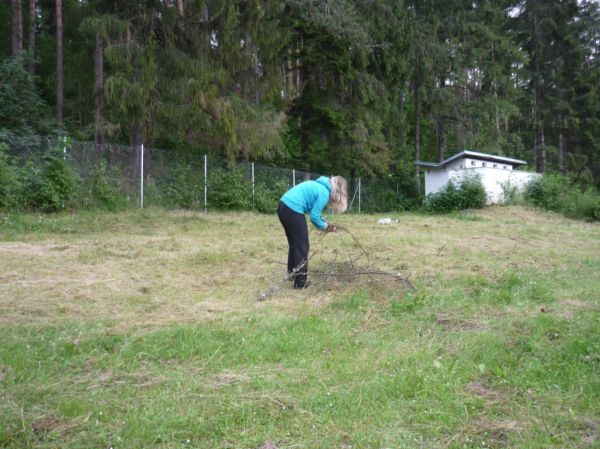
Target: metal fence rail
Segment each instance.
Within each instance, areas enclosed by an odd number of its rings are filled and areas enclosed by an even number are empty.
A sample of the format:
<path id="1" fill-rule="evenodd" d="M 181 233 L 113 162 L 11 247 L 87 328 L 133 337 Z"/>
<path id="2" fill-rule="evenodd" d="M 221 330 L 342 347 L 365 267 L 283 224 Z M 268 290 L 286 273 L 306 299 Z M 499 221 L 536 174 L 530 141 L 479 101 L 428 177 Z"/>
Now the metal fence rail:
<path id="1" fill-rule="evenodd" d="M 24 169 L 34 170 L 41 168 L 46 155 L 52 152 L 61 154 L 78 175 L 83 183 L 90 182 L 102 170 L 102 176 L 120 191 L 131 205 L 136 204 L 140 207 L 155 206 L 174 206 L 207 211 L 211 209 L 211 201 L 220 195 L 218 186 L 226 181 L 239 187 L 241 195 L 246 195 L 246 203 L 254 205 L 260 194 L 282 191 L 303 181 L 317 178 L 320 174 L 286 168 L 269 166 L 253 162 L 239 163 L 229 169 L 223 159 L 183 150 L 169 150 L 143 146 L 137 147 L 109 144 L 97 145 L 92 142 L 83 142 L 65 138 L 32 136 L 16 138 L 0 143 L 11 163 Z M 348 200 L 349 212 L 376 212 L 398 209 L 400 195 L 394 182 L 381 178 L 357 178 L 348 180 Z"/>

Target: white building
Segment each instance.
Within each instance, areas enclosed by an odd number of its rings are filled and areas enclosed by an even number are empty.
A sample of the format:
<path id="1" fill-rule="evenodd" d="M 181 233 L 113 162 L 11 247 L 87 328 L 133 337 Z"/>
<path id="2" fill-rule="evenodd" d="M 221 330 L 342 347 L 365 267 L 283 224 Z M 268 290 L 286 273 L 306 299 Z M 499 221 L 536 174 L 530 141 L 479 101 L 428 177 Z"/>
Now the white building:
<path id="1" fill-rule="evenodd" d="M 481 181 L 485 188 L 488 196 L 487 200 L 488 204 L 495 203 L 500 203 L 504 201 L 504 192 L 507 187 L 522 189 L 526 183 L 534 177 L 539 176 L 537 173 L 525 172 L 514 169 L 527 163 L 521 160 L 465 150 L 439 163 L 416 161 L 415 164 L 425 168 L 425 194 L 434 193 L 444 188 L 451 179 L 455 185 L 459 184 L 463 177 L 476 174 L 480 176 Z"/>

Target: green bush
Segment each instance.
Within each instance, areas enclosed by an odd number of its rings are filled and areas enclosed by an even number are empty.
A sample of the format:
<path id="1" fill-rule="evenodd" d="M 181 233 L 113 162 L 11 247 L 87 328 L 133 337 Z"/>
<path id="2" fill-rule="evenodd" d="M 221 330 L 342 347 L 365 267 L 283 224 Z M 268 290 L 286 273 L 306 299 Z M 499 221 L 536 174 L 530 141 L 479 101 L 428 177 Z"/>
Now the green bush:
<path id="1" fill-rule="evenodd" d="M 405 207 L 402 203 L 401 198 L 391 186 L 390 189 L 384 188 L 374 192 L 369 192 L 369 197 L 363 203 L 361 206 L 362 211 L 369 213 L 387 212 L 394 211 L 401 211 L 405 209 Z"/>
<path id="2" fill-rule="evenodd" d="M 570 216 L 573 218 L 581 218 L 590 221 L 600 221 L 600 196 L 596 190 L 590 189 L 585 192 L 581 193 L 576 196 L 575 203 L 574 214 Z"/>
<path id="3" fill-rule="evenodd" d="M 22 189 L 22 174 L 18 167 L 14 166 L 5 154 L 6 148 L 4 144 L 0 144 L 0 209 L 13 209 L 18 207 L 21 199 Z"/>
<path id="4" fill-rule="evenodd" d="M 521 189 L 516 185 L 507 180 L 506 182 L 501 183 L 501 187 L 503 191 L 503 204 L 508 205 L 521 203 L 523 199 L 523 195 Z"/>
<path id="5" fill-rule="evenodd" d="M 160 183 L 161 197 L 161 205 L 169 207 L 174 207 L 191 209 L 192 208 L 200 208 L 203 204 L 203 194 L 204 192 L 203 177 L 198 176 L 197 172 L 187 165 L 178 169 L 175 173 L 173 180 L 167 183 Z"/>
<path id="6" fill-rule="evenodd" d="M 484 187 L 479 176 L 470 176 L 462 179 L 457 187 L 452 181 L 449 181 L 445 188 L 433 194 L 429 194 L 426 198 L 425 203 L 426 210 L 435 213 L 446 213 L 459 210 L 481 208 L 485 207 L 486 203 L 487 195 Z"/>
<path id="7" fill-rule="evenodd" d="M 60 148 L 54 148 L 44 155 L 42 162 L 41 169 L 36 168 L 30 164 L 27 165 L 27 174 L 25 182 L 27 205 L 34 209 L 41 210 L 46 212 L 57 211 L 70 204 L 77 194 L 80 187 L 80 179 L 66 160 Z"/>
<path id="8" fill-rule="evenodd" d="M 571 188 L 569 185 L 569 181 L 566 177 L 562 177 L 554 175 L 543 175 L 535 178 L 528 182 L 524 191 L 524 197 L 529 203 L 542 208 L 553 211 L 560 211 L 563 207 L 564 199 L 564 195 L 568 193 Z"/>
<path id="9" fill-rule="evenodd" d="M 555 175 L 543 175 L 529 182 L 526 186 L 524 196 L 526 201 L 535 206 L 548 210 L 562 213 L 571 218 L 582 219 L 590 221 L 600 221 L 600 196 L 596 190 L 592 188 L 583 191 L 577 186 L 572 184 L 568 178 Z"/>
<path id="10" fill-rule="evenodd" d="M 244 179 L 242 168 L 238 167 L 229 170 L 219 169 L 213 169 L 209 172 L 208 181 L 208 207 L 212 209 L 221 210 L 250 210 L 252 207 L 252 195 L 251 184 Z"/>
<path id="11" fill-rule="evenodd" d="M 274 182 L 272 186 L 269 187 L 264 181 L 257 182 L 255 186 L 254 201 L 254 210 L 261 213 L 275 213 L 280 198 L 290 187 L 288 181 L 282 179 Z"/>
<path id="12" fill-rule="evenodd" d="M 88 195 L 87 201 L 83 201 L 89 206 L 93 208 L 97 208 L 110 211 L 115 211 L 124 209 L 128 205 L 128 200 L 121 191 L 117 180 L 117 176 L 111 176 L 106 166 L 106 162 L 102 160 L 92 175 L 89 182 Z"/>

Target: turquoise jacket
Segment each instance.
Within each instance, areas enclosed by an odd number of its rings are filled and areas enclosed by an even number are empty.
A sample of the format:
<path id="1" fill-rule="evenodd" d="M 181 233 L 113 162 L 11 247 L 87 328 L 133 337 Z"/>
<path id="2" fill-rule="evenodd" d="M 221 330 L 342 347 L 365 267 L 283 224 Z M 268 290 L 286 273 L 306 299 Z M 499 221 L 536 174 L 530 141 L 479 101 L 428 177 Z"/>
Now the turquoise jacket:
<path id="1" fill-rule="evenodd" d="M 331 186 L 329 178 L 321 176 L 315 181 L 306 181 L 299 184 L 289 190 L 281 197 L 281 201 L 294 211 L 303 214 L 310 213 L 311 222 L 319 229 L 324 230 L 327 228 L 327 223 L 322 217 L 322 212 L 329 200 L 331 190 Z"/>

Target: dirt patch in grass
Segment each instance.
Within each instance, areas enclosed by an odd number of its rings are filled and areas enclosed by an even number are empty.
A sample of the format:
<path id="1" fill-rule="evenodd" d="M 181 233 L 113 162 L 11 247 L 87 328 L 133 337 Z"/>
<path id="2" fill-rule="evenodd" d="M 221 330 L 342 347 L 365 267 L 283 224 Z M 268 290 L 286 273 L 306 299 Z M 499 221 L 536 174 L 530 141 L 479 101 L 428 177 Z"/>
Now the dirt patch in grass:
<path id="1" fill-rule="evenodd" d="M 484 416 L 480 416 L 468 422 L 463 433 L 467 442 L 471 444 L 477 444 L 477 447 L 508 447 L 507 445 L 511 434 L 517 434 L 522 432 L 523 428 L 521 424 L 516 421 L 509 419 L 495 419 Z"/>
<path id="2" fill-rule="evenodd" d="M 251 378 L 248 374 L 231 372 L 224 372 L 220 373 L 207 381 L 205 385 L 212 389 L 218 389 L 223 387 L 232 385 L 236 384 L 245 383 L 249 382 Z"/>
<path id="3" fill-rule="evenodd" d="M 41 438 L 43 438 L 54 433 L 58 434 L 63 438 L 69 434 L 75 429 L 85 423 L 91 415 L 90 414 L 69 420 L 59 418 L 53 415 L 48 415 L 34 419 L 31 424 L 31 428 L 34 434 Z"/>
<path id="4" fill-rule="evenodd" d="M 466 391 L 472 395 L 473 395 L 491 402 L 499 402 L 504 403 L 510 401 L 517 395 L 513 392 L 496 390 L 486 386 L 478 381 L 471 381 L 465 388 Z"/>
<path id="5" fill-rule="evenodd" d="M 600 438 L 600 423 L 598 419 L 580 418 L 579 421 L 579 427 L 580 431 L 583 436 L 584 443 L 590 445 L 594 445 Z"/>
<path id="6" fill-rule="evenodd" d="M 154 371 L 149 371 L 143 367 L 134 372 L 128 373 L 121 373 L 110 370 L 105 370 L 95 371 L 92 363 L 85 371 L 74 379 L 74 383 L 82 385 L 89 390 L 98 389 L 102 389 L 114 387 L 118 388 L 122 385 L 127 385 L 138 389 L 152 387 L 167 381 L 166 377 Z"/>
<path id="7" fill-rule="evenodd" d="M 474 330 L 483 330 L 489 328 L 489 324 L 481 320 L 469 319 L 455 313 L 447 312 L 449 313 L 439 313 L 436 318 L 436 323 L 448 332 L 462 332 Z"/>

